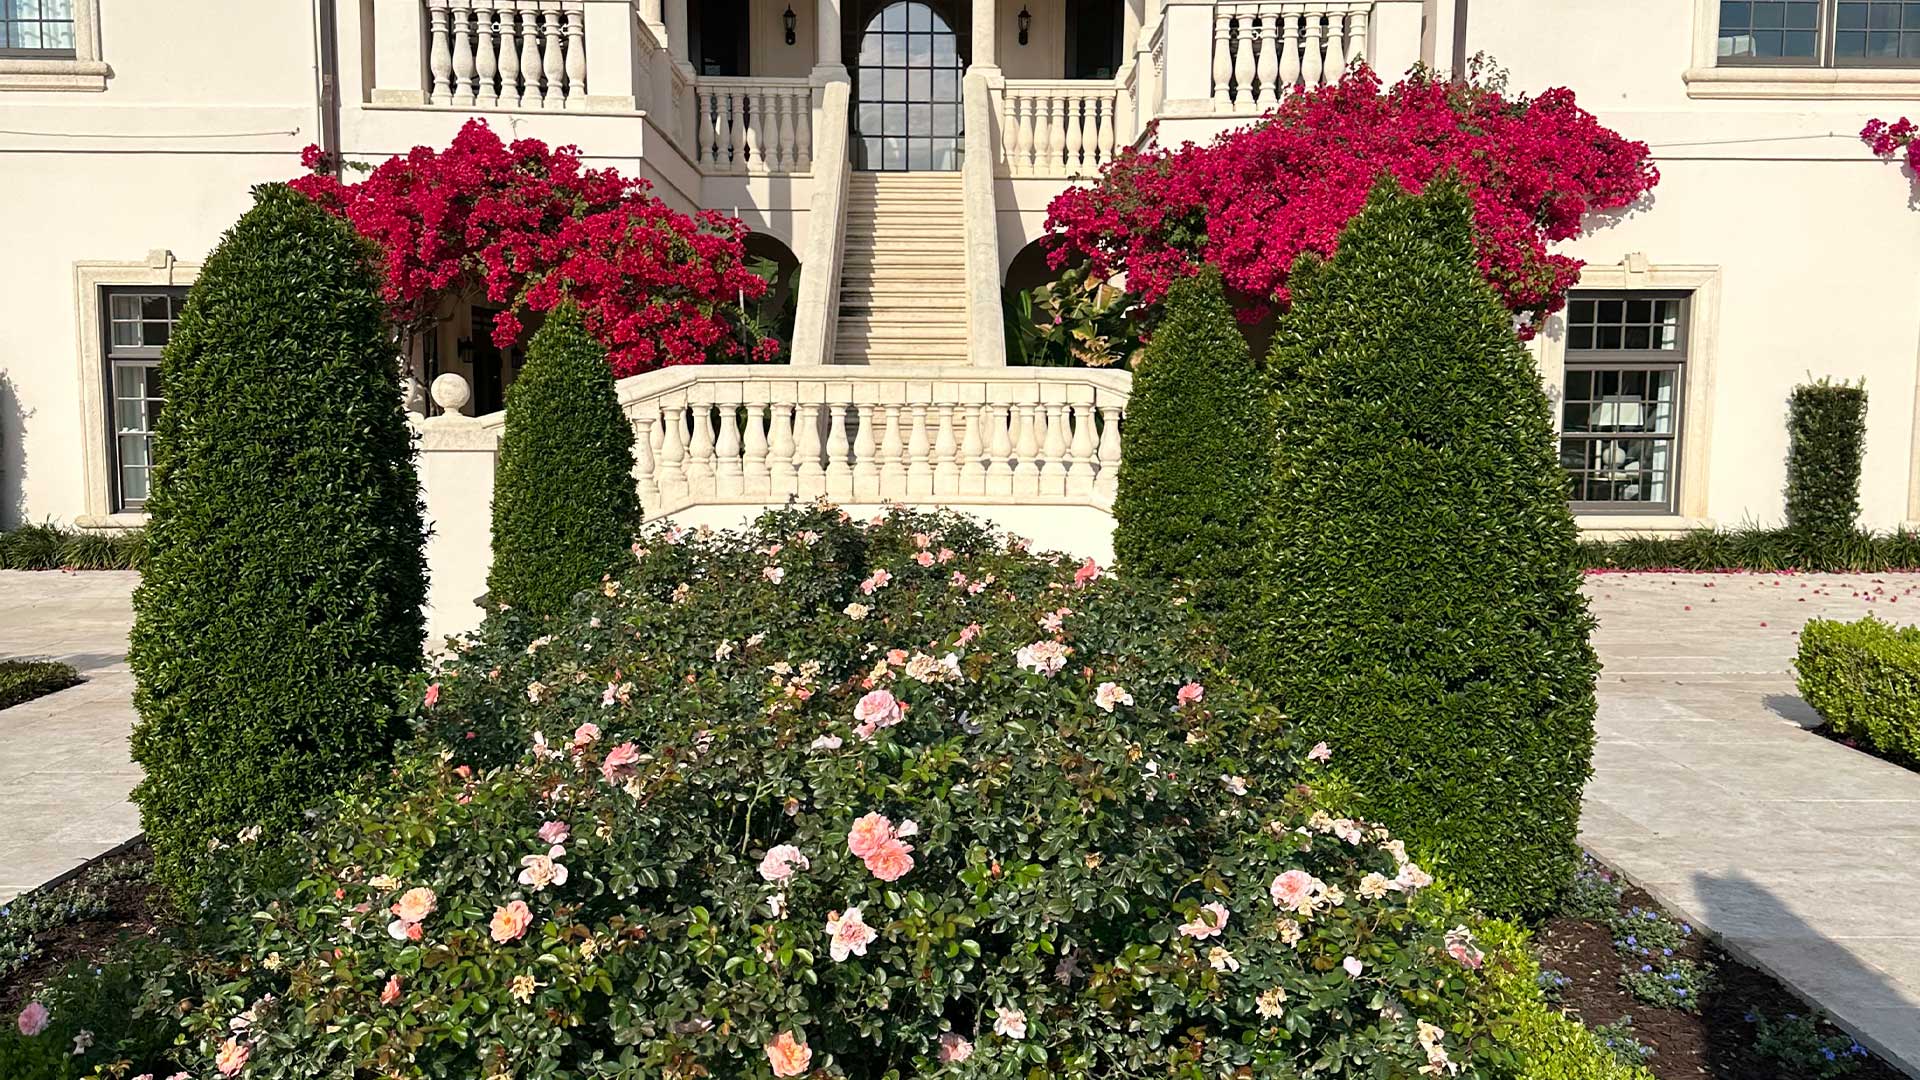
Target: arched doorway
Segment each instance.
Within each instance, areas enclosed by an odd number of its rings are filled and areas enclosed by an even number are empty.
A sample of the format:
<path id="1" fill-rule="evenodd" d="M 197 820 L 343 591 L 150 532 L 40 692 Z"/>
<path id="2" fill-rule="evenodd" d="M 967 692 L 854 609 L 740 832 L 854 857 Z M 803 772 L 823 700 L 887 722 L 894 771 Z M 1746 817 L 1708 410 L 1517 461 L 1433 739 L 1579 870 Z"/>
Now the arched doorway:
<path id="1" fill-rule="evenodd" d="M 861 7 L 872 13 L 860 24 L 854 55 L 854 161 L 856 168 L 874 171 L 951 171 L 960 168 L 963 143 L 963 117 L 961 82 L 966 62 L 961 34 L 955 32 L 952 5 L 918 0 L 895 0 Z"/>

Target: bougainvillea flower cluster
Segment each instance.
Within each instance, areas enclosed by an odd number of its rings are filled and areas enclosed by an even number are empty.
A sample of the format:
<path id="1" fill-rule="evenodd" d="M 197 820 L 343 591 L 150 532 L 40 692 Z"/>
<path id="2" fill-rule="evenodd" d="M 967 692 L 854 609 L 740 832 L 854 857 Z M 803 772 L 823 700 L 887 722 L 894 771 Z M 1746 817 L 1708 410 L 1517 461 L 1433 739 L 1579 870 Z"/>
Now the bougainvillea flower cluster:
<path id="1" fill-rule="evenodd" d="M 1920 126 L 1904 116 L 1890 123 L 1880 119 L 1873 119 L 1861 130 L 1860 137 L 1876 156 L 1886 160 L 1892 160 L 1903 152 L 1907 166 L 1920 172 L 1920 143 L 1916 143 L 1916 134 L 1920 134 Z"/>
<path id="2" fill-rule="evenodd" d="M 1086 261 L 1102 276 L 1124 273 L 1130 290 L 1146 303 L 1157 302 L 1171 282 L 1209 264 L 1220 268 L 1244 322 L 1259 322 L 1289 302 L 1288 278 L 1301 255 L 1328 256 L 1380 177 L 1389 176 L 1413 193 L 1444 174 L 1456 174 L 1473 199 L 1481 268 L 1516 316 L 1521 335 L 1530 336 L 1577 282 L 1582 262 L 1546 248 L 1578 235 L 1588 214 L 1632 206 L 1660 179 L 1645 144 L 1624 138 L 1578 106 L 1570 89 L 1551 89 L 1535 97 L 1513 97 L 1475 78 L 1453 83 L 1418 72 L 1388 89 L 1365 66 L 1357 66 L 1338 83 L 1291 95 L 1261 121 L 1203 146 L 1151 147 L 1118 155 L 1095 185 L 1063 192 L 1048 209 L 1055 268 Z"/>
<path id="3" fill-rule="evenodd" d="M 421 146 L 376 166 L 364 178 L 348 184 L 317 169 L 326 162 L 314 147 L 302 159 L 314 171 L 291 185 L 344 218 L 379 247 L 386 260 L 385 295 L 397 325 L 414 329 L 431 323 L 444 296 L 472 291 L 508 309 L 495 320 L 493 342 L 504 349 L 523 337 L 523 314 L 549 311 L 567 297 L 579 305 L 590 332 L 604 344 L 617 377 L 665 366 L 745 358 L 771 360 L 780 350 L 772 339 L 747 340 L 737 304 L 763 295 L 767 283 L 747 268 L 742 243 L 747 230 L 740 221 L 705 210 L 694 218 L 677 212 L 652 195 L 647 181 L 585 166 L 578 148 L 521 138 L 507 145 L 481 120 L 469 120 L 445 151 Z"/>

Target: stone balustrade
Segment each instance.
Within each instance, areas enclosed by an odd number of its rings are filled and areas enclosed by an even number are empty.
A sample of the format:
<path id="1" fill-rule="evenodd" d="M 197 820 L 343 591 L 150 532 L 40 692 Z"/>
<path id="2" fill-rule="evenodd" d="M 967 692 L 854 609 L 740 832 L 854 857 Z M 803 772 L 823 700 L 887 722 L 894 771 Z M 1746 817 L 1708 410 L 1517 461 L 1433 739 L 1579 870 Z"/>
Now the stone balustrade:
<path id="1" fill-rule="evenodd" d="M 579 110 L 588 107 L 584 0 L 426 0 L 429 100 L 434 104 L 477 108 Z"/>
<path id="2" fill-rule="evenodd" d="M 1351 62 L 1369 57 L 1369 21 L 1374 4 L 1371 0 L 1241 0 L 1216 4 L 1213 11 L 1212 102 L 1215 113 L 1246 114 L 1266 112 L 1286 93 L 1336 82 Z"/>
<path id="3" fill-rule="evenodd" d="M 1094 176 L 1117 152 L 1132 144 L 1136 128 L 1131 88 L 1112 80 L 1008 80 L 1001 96 L 999 123 L 1002 173 L 1007 176 L 1076 178 Z"/>
<path id="4" fill-rule="evenodd" d="M 806 78 L 734 77 L 700 77 L 695 86 L 695 136 L 698 166 L 711 173 L 806 173 L 812 170 L 814 147 L 812 127 L 812 87 Z"/>
<path id="5" fill-rule="evenodd" d="M 1110 509 L 1120 455 L 1120 430 L 1131 380 L 1125 372 L 1038 368 L 842 367 L 791 368 L 731 365 L 668 369 L 621 382 L 620 401 L 636 427 L 636 479 L 650 517 L 708 504 L 780 504 L 790 496 L 854 503 L 905 502 L 1026 505 L 1073 504 Z"/>

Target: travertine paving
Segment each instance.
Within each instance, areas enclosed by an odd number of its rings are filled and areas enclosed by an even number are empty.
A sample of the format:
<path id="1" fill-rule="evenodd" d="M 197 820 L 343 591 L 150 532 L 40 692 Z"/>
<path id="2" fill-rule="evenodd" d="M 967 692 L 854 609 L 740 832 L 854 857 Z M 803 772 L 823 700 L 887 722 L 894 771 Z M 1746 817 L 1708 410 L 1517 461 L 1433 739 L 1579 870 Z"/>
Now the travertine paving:
<path id="1" fill-rule="evenodd" d="M 48 657 L 68 661 L 87 679 L 83 684 L 0 711 L 0 903 L 134 837 L 140 830 L 137 810 L 126 798 L 141 774 L 129 758 L 128 739 L 133 721 L 132 682 L 125 659 L 131 616 L 130 598 L 139 576 L 130 572 L 83 573 L 0 571 L 0 657 Z"/>
<path id="2" fill-rule="evenodd" d="M 1806 731 L 1820 721 L 1795 693 L 1791 663 L 1799 629 L 1809 617 L 1857 618 L 1868 612 L 1898 623 L 1920 621 L 1920 575 L 1608 575 L 1590 576 L 1587 589 L 1600 624 L 1594 641 L 1603 661 L 1595 775 L 1587 790 L 1582 839 L 1595 854 L 1722 939 L 1736 955 L 1769 971 L 1825 1008 L 1856 1037 L 1912 1075 L 1920 1076 L 1920 776 Z"/>

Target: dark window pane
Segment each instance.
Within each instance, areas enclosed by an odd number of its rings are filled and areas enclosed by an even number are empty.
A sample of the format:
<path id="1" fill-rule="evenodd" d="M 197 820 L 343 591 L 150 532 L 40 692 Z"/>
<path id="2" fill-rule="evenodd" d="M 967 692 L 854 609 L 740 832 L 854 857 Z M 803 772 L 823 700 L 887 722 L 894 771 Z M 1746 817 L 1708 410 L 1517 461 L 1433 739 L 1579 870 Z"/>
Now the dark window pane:
<path id="1" fill-rule="evenodd" d="M 1602 326 L 1597 329 L 1596 348 L 1603 350 L 1619 350 L 1622 346 L 1622 332 L 1618 326 Z"/>
<path id="2" fill-rule="evenodd" d="M 920 139 L 911 139 L 909 145 L 907 168 L 911 171 L 924 171 L 932 168 L 930 143 L 926 140 Z"/>
<path id="3" fill-rule="evenodd" d="M 1757 28 L 1779 28 L 1784 26 L 1786 4 L 1781 0 L 1759 0 L 1753 4 L 1753 25 Z"/>
<path id="4" fill-rule="evenodd" d="M 1576 326 L 1569 329 L 1569 349 L 1586 350 L 1593 348 L 1593 330 L 1591 326 Z"/>
<path id="5" fill-rule="evenodd" d="M 1835 52 L 1838 57 L 1864 57 L 1866 53 L 1866 33 L 1862 31 L 1841 31 L 1835 34 Z"/>
<path id="6" fill-rule="evenodd" d="M 1877 58 L 1897 58 L 1899 54 L 1899 33 L 1892 31 L 1873 31 L 1869 33 L 1868 52 L 1869 56 Z"/>
<path id="7" fill-rule="evenodd" d="M 1894 3 L 1873 3 L 1870 9 L 1870 15 L 1869 24 L 1871 29 L 1897 29 L 1900 24 L 1901 5 Z"/>
<path id="8" fill-rule="evenodd" d="M 1570 432 L 1584 432 L 1588 430 L 1589 416 L 1589 406 L 1583 402 L 1569 402 L 1564 406 L 1563 421 L 1563 429 Z"/>
<path id="9" fill-rule="evenodd" d="M 1591 323 L 1594 319 L 1595 303 L 1591 300 L 1576 299 L 1569 302 L 1569 321 L 1573 323 Z"/>
<path id="10" fill-rule="evenodd" d="M 1589 396 L 1592 382 L 1590 373 L 1586 371 L 1568 371 L 1566 375 L 1566 387 L 1565 396 L 1570 400 L 1586 400 Z"/>
<path id="11" fill-rule="evenodd" d="M 1910 30 L 1920 29 L 1920 3 L 1909 2 L 1904 4 L 1903 28 Z"/>
<path id="12" fill-rule="evenodd" d="M 1737 28 L 1744 29 L 1751 25 L 1751 4 L 1748 0 L 1723 0 L 1720 9 L 1720 27 L 1722 31 Z"/>
<path id="13" fill-rule="evenodd" d="M 1812 30 L 1818 28 L 1819 7 L 1817 3 L 1797 2 L 1789 5 L 1786 23 L 1788 29 L 1803 29 Z"/>
<path id="14" fill-rule="evenodd" d="M 1783 51 L 1785 56 L 1810 59 L 1816 55 L 1816 34 L 1811 31 L 1789 31 L 1784 35 Z"/>
<path id="15" fill-rule="evenodd" d="M 1839 4 L 1837 15 L 1837 27 L 1842 30 L 1855 29 L 1865 29 L 1867 25 L 1867 4 L 1860 2 L 1843 2 Z"/>
<path id="16" fill-rule="evenodd" d="M 1901 54 L 1901 59 L 1913 59 L 1920 58 L 1920 32 L 1912 31 L 1902 33 Z"/>
<path id="17" fill-rule="evenodd" d="M 1651 322 L 1653 303 L 1650 299 L 1629 299 L 1626 305 L 1625 318 L 1628 322 L 1639 323 Z"/>
<path id="18" fill-rule="evenodd" d="M 1780 58 L 1783 54 L 1784 43 L 1782 32 L 1775 30 L 1764 30 L 1753 33 L 1753 55 L 1762 58 Z"/>
<path id="19" fill-rule="evenodd" d="M 1646 349 L 1650 347 L 1651 329 L 1643 325 L 1630 325 L 1625 329 L 1626 339 L 1626 347 L 1630 349 Z"/>

